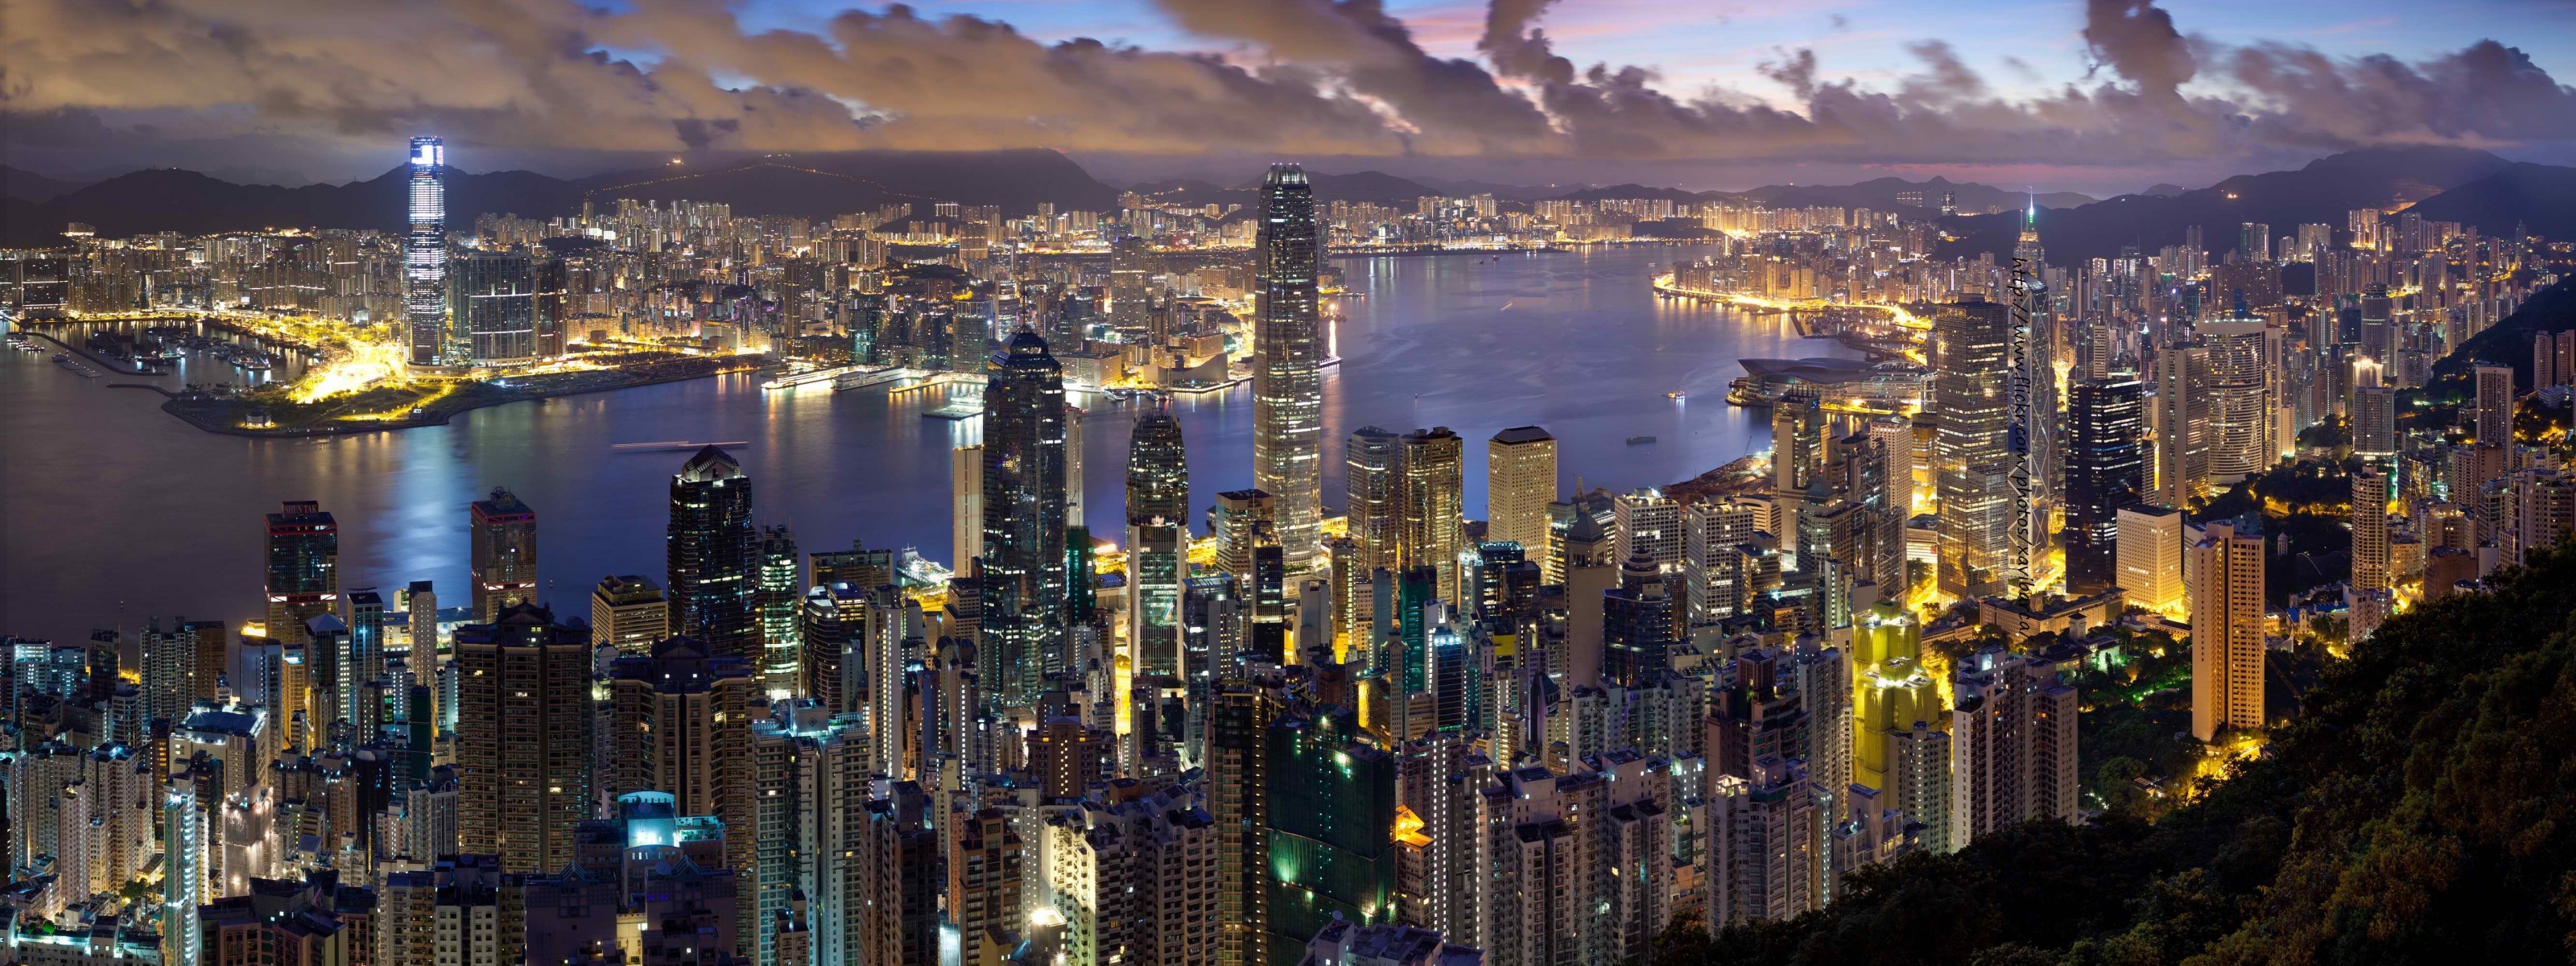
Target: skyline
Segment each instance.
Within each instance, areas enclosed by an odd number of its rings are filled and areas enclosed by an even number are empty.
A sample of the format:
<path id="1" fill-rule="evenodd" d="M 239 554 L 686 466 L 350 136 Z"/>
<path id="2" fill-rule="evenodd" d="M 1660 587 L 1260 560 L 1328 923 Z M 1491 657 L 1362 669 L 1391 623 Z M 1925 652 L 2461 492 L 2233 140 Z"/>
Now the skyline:
<path id="1" fill-rule="evenodd" d="M 1634 181 L 1699 189 L 1938 175 L 2041 190 L 2135 191 L 2162 180 L 2192 185 L 2361 146 L 2433 143 L 2485 148 L 2517 160 L 2565 162 L 2576 153 L 2576 92 L 2557 81 L 2576 69 L 2556 32 L 2514 29 L 2561 12 L 2476 4 L 2438 23 L 2394 30 L 2388 5 L 2271 5 L 2262 13 L 2111 0 L 1990 11 L 1857 5 L 1766 16 L 1737 11 L 1685 24 L 1619 3 L 1205 5 L 1178 0 L 1111 8 L 1139 15 L 1123 33 L 1040 5 L 1002 2 L 824 13 L 823 5 L 757 2 L 728 13 L 654 2 L 591 12 L 548 0 L 528 0 L 474 19 L 445 8 L 408 8 L 375 18 L 316 18 L 176 4 L 108 19 L 52 3 L 28 9 L 12 56 L 26 64 L 7 93 L 13 165 L 63 177 L 174 163 L 280 184 L 381 174 L 378 158 L 358 148 L 393 130 L 438 130 L 480 171 L 518 167 L 579 175 L 682 156 L 712 160 L 772 150 L 1055 148 L 1112 182 L 1233 170 L 1292 151 L 1317 171 L 1383 170 L 1529 183 Z M 170 63 L 194 69 L 194 84 L 166 83 Z"/>

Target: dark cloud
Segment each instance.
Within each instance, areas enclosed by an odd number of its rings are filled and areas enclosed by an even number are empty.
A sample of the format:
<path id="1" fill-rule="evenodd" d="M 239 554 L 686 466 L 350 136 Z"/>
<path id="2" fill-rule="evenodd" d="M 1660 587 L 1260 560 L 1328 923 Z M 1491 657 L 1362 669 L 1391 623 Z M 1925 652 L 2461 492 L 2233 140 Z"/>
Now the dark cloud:
<path id="1" fill-rule="evenodd" d="M 2002 97 L 1945 42 L 1910 44 L 1918 69 L 1889 88 L 1836 77 L 1812 50 L 1782 50 L 1758 69 L 1786 95 L 1775 100 L 1734 90 L 1676 91 L 1644 65 L 1578 64 L 1558 53 L 1542 24 L 1553 0 L 1489 0 L 1475 60 L 1432 56 L 1378 0 L 1157 0 L 1178 27 L 1233 47 L 1216 53 L 1150 50 L 1087 39 L 1043 43 L 989 18 L 925 16 L 903 6 L 845 10 L 811 30 L 748 31 L 725 0 L 631 0 L 612 8 L 571 0 L 151 0 L 7 0 L 10 30 L 0 37 L 0 116 L 12 144 L 40 143 L 58 155 L 87 145 L 204 144 L 249 137 L 358 148 L 426 129 L 496 152 L 642 152 L 1041 147 L 1120 156 L 1274 154 L 1619 163 L 2137 166 L 2377 144 L 2505 145 L 2576 141 L 2576 95 L 2516 50 L 2489 41 L 2425 62 L 2339 57 L 2275 42 L 2232 47 L 2185 34 L 2153 0 L 2087 0 L 2082 34 L 2095 74 L 2036 97 Z"/>

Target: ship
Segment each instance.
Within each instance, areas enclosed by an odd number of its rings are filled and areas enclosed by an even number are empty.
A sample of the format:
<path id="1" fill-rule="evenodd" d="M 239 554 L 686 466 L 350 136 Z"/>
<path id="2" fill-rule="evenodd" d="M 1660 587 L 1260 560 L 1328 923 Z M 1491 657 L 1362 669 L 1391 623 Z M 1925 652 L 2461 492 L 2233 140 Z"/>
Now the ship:
<path id="1" fill-rule="evenodd" d="M 1652 444 L 1657 442 L 1657 437 L 1650 435 L 1639 435 L 1628 437 L 1625 442 L 1628 446 Z"/>

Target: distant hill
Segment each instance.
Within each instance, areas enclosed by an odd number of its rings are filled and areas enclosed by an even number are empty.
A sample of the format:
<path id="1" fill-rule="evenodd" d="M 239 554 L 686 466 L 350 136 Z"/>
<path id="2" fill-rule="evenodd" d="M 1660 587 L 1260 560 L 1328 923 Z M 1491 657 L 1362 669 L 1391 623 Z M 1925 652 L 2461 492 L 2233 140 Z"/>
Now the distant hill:
<path id="1" fill-rule="evenodd" d="M 1323 200 L 1365 201 L 1389 204 L 1398 203 L 1409 205 L 1418 197 L 1442 195 L 1441 191 L 1411 180 L 1374 170 L 1347 174 L 1331 174 L 1309 171 L 1308 177 L 1316 199 Z M 1256 198 L 1262 180 L 1256 178 L 1239 186 L 1238 190 L 1249 193 Z"/>
<path id="2" fill-rule="evenodd" d="M 1991 208 L 2021 209 L 2027 196 L 2020 192 L 1977 183 L 1956 183 L 1937 176 L 1927 181 L 1914 182 L 1892 177 L 1839 186 L 1797 185 L 1769 185 L 1732 194 L 1771 207 L 1797 207 L 1818 206 L 1867 207 L 1879 210 L 1897 209 L 1899 193 L 1922 192 L 1924 210 L 1937 211 L 1944 193 L 1951 194 L 1960 210 L 1981 211 Z M 2094 202 L 2091 197 L 2071 192 L 2040 193 L 2035 200 L 2043 207 L 2070 207 Z"/>
<path id="3" fill-rule="evenodd" d="M 1587 188 L 1556 195 L 1557 199 L 1592 202 L 1608 199 L 1664 199 L 1682 203 L 1696 203 L 1703 199 L 1703 194 L 1675 188 L 1649 187 L 1630 183 L 1610 186 Z"/>
<path id="4" fill-rule="evenodd" d="M 447 183 L 450 225 L 468 225 L 481 213 L 497 211 L 538 218 L 577 213 L 585 197 L 605 203 L 621 197 L 664 201 L 684 199 L 727 203 L 741 214 L 823 217 L 908 201 L 924 214 L 929 201 L 1000 205 L 1007 214 L 1027 214 L 1045 200 L 1076 209 L 1103 210 L 1114 206 L 1116 192 L 1055 151 L 1029 150 L 992 152 L 859 152 L 768 157 L 696 172 L 653 169 L 569 181 L 522 170 L 479 174 L 451 169 Z M 9 201 L 0 244 L 27 246 L 54 244 L 66 222 L 88 222 L 109 238 L 161 231 L 197 234 L 276 227 L 400 229 L 408 170 L 400 166 L 367 181 L 293 188 L 235 184 L 187 170 L 136 171 L 33 203 Z"/>
<path id="5" fill-rule="evenodd" d="M 2408 209 L 2429 220 L 2458 222 L 2478 228 L 2483 235 L 2509 235 L 2518 229 L 2558 240 L 2576 238 L 2576 168 L 2516 162 L 2498 172 L 2436 195 Z"/>
<path id="6" fill-rule="evenodd" d="M 2347 211 L 2365 207 L 2391 208 L 2428 199 L 2446 190 L 2492 176 L 2512 165 L 2485 151 L 2443 147 L 2361 149 L 2319 159 L 2297 170 L 2233 176 L 2215 185 L 2170 196 L 2137 194 L 2041 213 L 2040 237 L 2052 261 L 2116 256 L 2124 245 L 2136 245 L 2146 252 L 2181 242 L 2189 225 L 2202 226 L 2204 244 L 2214 255 L 2233 249 L 2239 224 L 2246 222 L 2268 223 L 2272 237 L 2292 234 L 2301 223 L 2324 223 L 2342 227 Z M 2020 220 L 2015 214 L 1955 217 L 1944 225 L 1959 240 L 1943 245 L 1936 255 L 1944 258 L 1990 252 L 2007 259 L 2017 238 Z"/>
<path id="7" fill-rule="evenodd" d="M 1491 194 L 1502 200 L 1531 201 L 1556 197 L 1575 187 L 1568 185 L 1517 185 L 1474 180 L 1459 180 L 1416 177 L 1411 180 L 1436 189 L 1443 195 L 1451 197 L 1464 197 L 1480 194 Z"/>
<path id="8" fill-rule="evenodd" d="M 36 204 L 40 204 L 81 187 L 85 182 L 57 179 L 20 169 L 0 164 L 0 196 Z"/>

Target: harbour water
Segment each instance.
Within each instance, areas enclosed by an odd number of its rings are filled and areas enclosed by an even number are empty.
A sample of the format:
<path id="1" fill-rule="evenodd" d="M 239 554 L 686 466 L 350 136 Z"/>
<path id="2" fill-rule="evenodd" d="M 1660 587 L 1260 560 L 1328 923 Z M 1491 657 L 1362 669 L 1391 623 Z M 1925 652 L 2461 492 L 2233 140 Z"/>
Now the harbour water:
<path id="1" fill-rule="evenodd" d="M 908 546 L 944 563 L 950 555 L 950 448 L 977 440 L 979 422 L 923 418 L 945 402 L 938 393 L 832 392 L 828 386 L 764 394 L 757 376 L 730 376 L 478 409 L 445 426 L 311 440 L 255 440 L 205 433 L 159 411 L 162 395 L 106 383 L 244 381 L 218 359 L 193 357 L 168 377 L 84 379 L 32 353 L 0 353 L 0 635 L 83 639 L 92 628 L 138 629 L 149 616 L 250 620 L 261 612 L 262 516 L 286 500 L 316 499 L 340 521 L 343 589 L 434 580 L 444 602 L 465 599 L 467 504 L 497 485 L 511 488 L 539 513 L 539 565 L 548 603 L 586 617 L 588 590 L 608 573 L 662 577 L 668 478 L 688 453 L 620 444 L 725 441 L 751 477 L 758 519 L 791 527 L 802 549 Z M 1675 483 L 1767 445 L 1767 412 L 1730 408 L 1723 398 L 1744 357 L 1854 356 L 1834 341 L 1801 339 L 1786 320 L 1653 295 L 1648 281 L 1661 267 L 1702 253 L 1689 247 L 1640 247 L 1532 255 L 1373 258 L 1337 263 L 1355 297 L 1340 300 L 1332 337 L 1343 363 L 1325 376 L 1326 504 L 1339 513 L 1341 439 L 1358 426 L 1449 426 L 1468 441 L 1465 507 L 1483 516 L 1483 440 L 1506 426 L 1541 424 L 1560 439 L 1562 486 L 1629 488 Z M 1249 387 L 1172 401 L 1185 431 L 1196 512 L 1218 492 L 1252 485 Z M 1084 430 L 1085 516 L 1095 534 L 1114 539 L 1121 522 L 1125 444 L 1137 405 L 1077 394 L 1089 413 Z M 291 379 L 293 364 L 263 375 Z"/>

